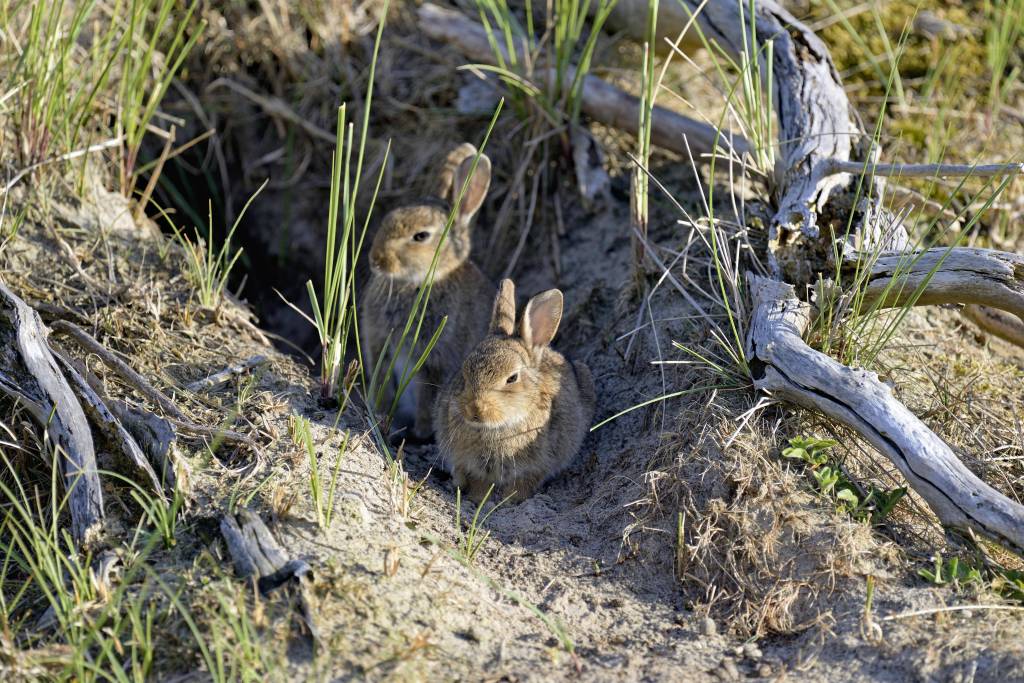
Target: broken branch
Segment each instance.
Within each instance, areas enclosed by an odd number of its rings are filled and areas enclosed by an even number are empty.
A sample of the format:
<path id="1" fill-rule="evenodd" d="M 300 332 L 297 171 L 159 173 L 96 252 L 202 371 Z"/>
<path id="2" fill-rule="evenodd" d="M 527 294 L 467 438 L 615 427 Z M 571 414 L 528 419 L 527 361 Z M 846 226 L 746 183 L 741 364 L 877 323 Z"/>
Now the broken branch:
<path id="1" fill-rule="evenodd" d="M 798 300 L 791 285 L 748 273 L 748 282 L 755 307 L 749 341 L 751 357 L 763 364 L 755 379 L 756 387 L 774 396 L 820 412 L 851 428 L 889 458 L 945 526 L 965 531 L 970 530 L 1019 552 L 1024 551 L 1024 506 L 1008 499 L 968 470 L 947 445 L 893 396 L 890 387 L 880 381 L 874 373 L 847 367 L 812 349 L 803 341 L 802 334 L 810 320 L 810 306 Z"/>
<path id="2" fill-rule="evenodd" d="M 912 178 L 923 178 L 952 176 L 959 177 L 999 177 L 1024 173 L 1024 163 L 1008 163 L 981 165 L 953 164 L 914 164 L 868 163 L 839 159 L 828 159 L 823 162 L 822 174 L 827 175 L 846 173 L 857 175 L 863 173 L 876 176 Z"/>
<path id="3" fill-rule="evenodd" d="M 36 422 L 46 431 L 55 448 L 55 456 L 61 470 L 68 497 L 73 539 L 77 545 L 88 544 L 99 528 L 104 517 L 102 494 L 97 468 L 91 431 L 82 408 L 47 345 L 46 330 L 37 313 L 0 282 L 0 391 L 25 406 Z"/>

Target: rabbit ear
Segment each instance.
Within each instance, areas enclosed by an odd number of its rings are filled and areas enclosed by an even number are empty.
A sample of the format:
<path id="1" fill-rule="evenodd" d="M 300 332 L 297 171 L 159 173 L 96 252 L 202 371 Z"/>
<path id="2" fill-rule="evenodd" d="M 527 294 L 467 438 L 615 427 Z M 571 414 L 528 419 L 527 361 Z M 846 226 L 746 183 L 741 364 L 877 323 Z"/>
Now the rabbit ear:
<path id="1" fill-rule="evenodd" d="M 513 281 L 506 278 L 500 283 L 493 307 L 489 333 L 511 336 L 514 330 L 515 310 L 515 290 Z"/>
<path id="2" fill-rule="evenodd" d="M 481 153 L 477 159 L 475 148 L 468 144 L 464 145 L 472 148 L 473 152 L 463 159 L 454 172 L 451 190 L 451 199 L 453 204 L 459 200 L 464 184 L 466 188 L 458 208 L 458 222 L 463 225 L 467 225 L 480 208 L 486 196 L 491 180 L 491 164 L 489 159 L 486 155 Z M 476 160 L 476 169 L 472 169 Z M 465 185 L 468 177 L 468 185 Z"/>
<path id="3" fill-rule="evenodd" d="M 535 349 L 549 345 L 557 331 L 563 313 L 563 296 L 560 290 L 552 289 L 537 295 L 528 302 L 521 323 L 521 335 L 527 346 Z"/>
<path id="4" fill-rule="evenodd" d="M 467 157 L 472 158 L 476 153 L 476 149 L 471 143 L 463 143 L 448 152 L 436 181 L 434 193 L 437 198 L 447 199 L 451 193 L 456 172 L 460 165 Z"/>

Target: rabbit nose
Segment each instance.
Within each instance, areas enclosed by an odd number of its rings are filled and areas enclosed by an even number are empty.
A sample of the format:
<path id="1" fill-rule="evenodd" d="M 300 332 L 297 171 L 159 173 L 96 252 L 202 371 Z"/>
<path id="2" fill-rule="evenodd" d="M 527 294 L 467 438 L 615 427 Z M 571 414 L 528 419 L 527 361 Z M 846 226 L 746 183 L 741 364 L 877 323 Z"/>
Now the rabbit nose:
<path id="1" fill-rule="evenodd" d="M 371 253 L 370 259 L 372 267 L 380 271 L 387 272 L 393 270 L 392 263 L 392 259 L 389 258 L 382 254 L 376 253 Z"/>
<path id="2" fill-rule="evenodd" d="M 481 412 L 478 404 L 475 401 L 469 400 L 464 402 L 464 414 L 467 420 L 473 422 L 479 422 L 481 419 Z"/>

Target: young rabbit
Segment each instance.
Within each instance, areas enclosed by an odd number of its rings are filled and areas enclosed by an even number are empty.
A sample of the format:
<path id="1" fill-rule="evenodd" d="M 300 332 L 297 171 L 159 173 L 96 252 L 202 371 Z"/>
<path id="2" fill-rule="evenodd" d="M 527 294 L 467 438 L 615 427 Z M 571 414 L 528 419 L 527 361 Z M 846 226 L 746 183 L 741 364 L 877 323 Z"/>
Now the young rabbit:
<path id="1" fill-rule="evenodd" d="M 389 408 L 398 384 L 409 365 L 417 360 L 444 316 L 448 316 L 447 323 L 436 345 L 403 396 L 401 411 L 413 421 L 411 440 L 424 441 L 432 435 L 432 412 L 440 384 L 457 370 L 467 351 L 487 333 L 487 303 L 495 288 L 470 260 L 470 233 L 471 221 L 483 203 L 491 178 L 490 160 L 481 154 L 461 201 L 453 224 L 440 249 L 418 347 L 406 349 L 394 362 L 394 378 L 385 378 L 382 407 Z M 473 145 L 465 143 L 450 152 L 438 174 L 436 197 L 421 200 L 396 209 L 385 216 L 375 236 L 369 255 L 371 278 L 362 295 L 359 308 L 364 357 L 376 362 L 390 333 L 388 348 L 393 349 L 399 340 L 420 287 L 425 284 L 438 242 L 441 238 L 451 210 L 470 174 L 477 151 Z M 381 372 L 385 371 L 392 358 L 383 358 Z"/>
<path id="2" fill-rule="evenodd" d="M 493 500 L 498 501 L 509 495 L 514 502 L 528 498 L 547 479 L 563 470 L 577 453 L 592 421 L 597 400 L 590 370 L 583 362 L 572 363 L 549 346 L 562 317 L 563 295 L 557 288 L 537 295 L 527 303 L 520 322 L 518 335 L 514 335 L 515 313 L 514 283 L 507 279 L 501 282 L 493 307 L 489 335 L 476 346 L 463 363 L 461 370 L 443 389 L 434 421 L 441 452 L 462 492 L 478 502 L 494 484 Z"/>

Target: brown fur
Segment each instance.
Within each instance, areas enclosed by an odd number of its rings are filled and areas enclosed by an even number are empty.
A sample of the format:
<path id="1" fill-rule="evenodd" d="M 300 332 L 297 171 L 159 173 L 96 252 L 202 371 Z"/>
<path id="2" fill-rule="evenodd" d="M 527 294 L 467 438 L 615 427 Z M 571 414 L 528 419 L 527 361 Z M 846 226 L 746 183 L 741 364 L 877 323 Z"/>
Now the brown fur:
<path id="1" fill-rule="evenodd" d="M 561 318 L 562 294 L 552 289 L 533 298 L 524 311 L 518 336 L 512 336 L 515 316 L 514 287 L 509 279 L 501 284 L 492 315 L 491 334 L 477 345 L 463 363 L 461 371 L 443 388 L 434 421 L 442 454 L 451 467 L 456 483 L 472 499 L 480 501 L 493 484 L 493 501 L 508 497 L 517 502 L 531 496 L 543 482 L 567 467 L 579 449 L 593 419 L 596 397 L 591 373 L 583 362 L 572 363 L 549 346 Z"/>
<path id="2" fill-rule="evenodd" d="M 433 408 L 439 386 L 457 370 L 466 353 L 486 332 L 488 318 L 487 303 L 495 288 L 469 259 L 471 221 L 483 201 L 490 180 L 490 162 L 481 154 L 476 171 L 466 189 L 451 229 L 440 249 L 419 342 L 403 356 L 415 362 L 446 314 L 448 319 L 440 338 L 410 388 L 415 392 L 414 437 L 424 439 L 431 435 Z M 359 308 L 364 357 L 373 362 L 379 359 L 390 334 L 389 349 L 397 344 L 421 286 L 425 283 L 434 254 L 451 210 L 444 200 L 425 200 L 392 211 L 383 219 L 370 251 L 371 278 L 361 297 Z M 455 203 L 469 174 L 477 149 L 464 143 L 449 154 L 440 172 L 439 194 Z M 382 408 L 387 409 L 397 387 L 394 377 L 383 381 Z M 385 372 L 391 358 L 381 358 L 381 372 Z M 418 242 L 415 236 L 423 232 L 430 236 Z M 395 364 L 396 375 L 402 371 L 400 363 Z"/>

